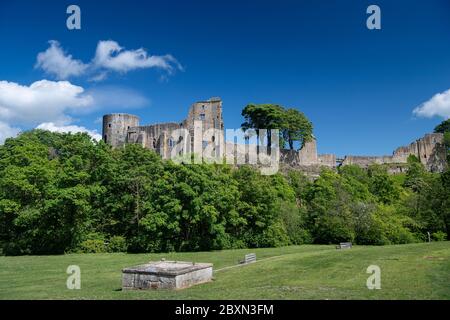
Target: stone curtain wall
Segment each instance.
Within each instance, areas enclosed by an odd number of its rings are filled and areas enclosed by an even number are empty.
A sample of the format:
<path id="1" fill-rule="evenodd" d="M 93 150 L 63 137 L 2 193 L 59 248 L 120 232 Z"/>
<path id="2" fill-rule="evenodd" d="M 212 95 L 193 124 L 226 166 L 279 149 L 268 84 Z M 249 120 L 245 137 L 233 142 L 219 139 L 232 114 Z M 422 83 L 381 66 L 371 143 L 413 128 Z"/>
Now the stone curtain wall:
<path id="1" fill-rule="evenodd" d="M 137 143 L 160 154 L 165 160 L 170 158 L 172 147 L 179 142 L 171 139 L 171 133 L 178 129 L 188 129 L 191 140 L 187 146 L 194 151 L 194 142 L 199 146 L 215 141 L 213 154 L 225 155 L 225 149 L 234 150 L 235 159 L 243 159 L 237 163 L 248 163 L 248 146 L 240 143 L 235 147 L 228 142 L 224 142 L 224 126 L 222 114 L 222 102 L 220 98 L 211 98 L 211 99 L 194 103 L 190 108 L 186 119 L 178 123 L 174 122 L 140 126 L 138 116 L 127 114 L 110 114 L 103 117 L 103 140 L 114 147 L 120 147 L 127 143 Z M 428 170 L 434 172 L 442 172 L 446 165 L 446 152 L 443 142 L 443 134 L 439 133 L 428 134 L 406 146 L 398 147 L 391 156 L 355 156 L 349 155 L 345 157 L 341 165 L 356 165 L 366 168 L 372 164 L 390 164 L 390 172 L 395 173 L 402 172 L 409 155 L 415 155 Z M 299 150 L 280 149 L 280 164 L 286 167 L 306 171 L 312 171 L 317 172 L 321 166 L 336 168 L 336 156 L 332 154 L 317 155 L 317 141 L 313 138 Z M 209 129 L 216 129 L 215 134 L 204 141 L 203 133 Z M 202 124 L 201 134 L 194 135 L 194 125 Z"/>
<path id="2" fill-rule="evenodd" d="M 372 164 L 405 164 L 409 155 L 413 155 L 417 157 L 426 168 L 428 171 L 435 172 L 441 172 L 445 169 L 446 163 L 446 151 L 443 142 L 443 133 L 433 133 L 431 134 L 427 134 L 423 137 L 413 142 L 409 145 L 400 147 L 394 151 L 392 156 L 346 156 L 342 164 L 343 165 L 349 165 L 354 164 L 365 168 Z"/>

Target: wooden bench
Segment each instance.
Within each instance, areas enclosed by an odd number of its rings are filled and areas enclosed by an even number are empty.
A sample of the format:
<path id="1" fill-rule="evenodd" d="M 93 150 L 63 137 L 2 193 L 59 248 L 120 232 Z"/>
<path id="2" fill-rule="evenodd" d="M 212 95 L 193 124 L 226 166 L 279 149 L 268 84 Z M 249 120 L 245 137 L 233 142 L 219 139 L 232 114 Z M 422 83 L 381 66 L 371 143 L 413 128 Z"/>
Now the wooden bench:
<path id="1" fill-rule="evenodd" d="M 348 249 L 352 248 L 352 243 L 350 242 L 342 242 L 344 243 L 340 243 L 337 247 L 336 245 L 336 249 Z"/>
<path id="2" fill-rule="evenodd" d="M 245 259 L 238 262 L 241 264 L 246 264 L 256 262 L 256 254 L 254 253 L 249 253 L 251 254 L 246 254 L 244 258 Z"/>

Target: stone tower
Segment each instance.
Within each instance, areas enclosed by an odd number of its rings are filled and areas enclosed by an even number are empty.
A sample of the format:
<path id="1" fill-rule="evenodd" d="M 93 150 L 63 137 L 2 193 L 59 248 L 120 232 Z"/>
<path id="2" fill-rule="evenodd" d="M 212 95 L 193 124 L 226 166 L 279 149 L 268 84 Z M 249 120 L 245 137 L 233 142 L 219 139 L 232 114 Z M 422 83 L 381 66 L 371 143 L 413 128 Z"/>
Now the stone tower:
<path id="1" fill-rule="evenodd" d="M 127 141 L 128 130 L 133 127 L 139 126 L 139 117 L 129 114 L 119 113 L 114 114 L 103 115 L 103 128 L 102 132 L 104 141 L 109 144 L 113 147 L 120 147 L 124 145 Z"/>
<path id="2" fill-rule="evenodd" d="M 214 147 L 212 153 L 218 155 L 224 154 L 224 141 L 223 132 L 224 126 L 222 114 L 222 100 L 218 97 L 214 97 L 204 101 L 200 101 L 193 104 L 190 109 L 187 117 L 183 124 L 183 127 L 188 129 L 191 137 L 191 150 L 195 150 L 194 143 L 202 147 L 211 142 Z M 197 121 L 197 124 L 200 120 L 202 124 L 201 134 L 194 135 L 194 128 Z M 204 133 L 210 129 L 215 129 L 213 133 L 208 136 L 204 136 Z"/>

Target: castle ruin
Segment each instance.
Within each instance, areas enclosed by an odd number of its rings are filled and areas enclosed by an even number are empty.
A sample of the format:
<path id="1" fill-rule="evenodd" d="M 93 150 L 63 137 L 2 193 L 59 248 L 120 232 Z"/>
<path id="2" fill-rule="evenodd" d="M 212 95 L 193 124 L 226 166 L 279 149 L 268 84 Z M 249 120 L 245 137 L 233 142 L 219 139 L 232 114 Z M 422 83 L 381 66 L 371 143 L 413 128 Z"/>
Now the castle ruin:
<path id="1" fill-rule="evenodd" d="M 140 126 L 138 116 L 127 114 L 109 114 L 103 116 L 103 140 L 113 147 L 120 147 L 127 143 L 132 143 L 139 144 L 158 153 L 165 159 L 170 158 L 172 148 L 177 144 L 179 144 L 184 137 L 180 136 L 177 142 L 173 140 L 172 135 L 176 130 L 181 130 L 186 129 L 189 133 L 190 141 L 184 141 L 188 149 L 194 150 L 194 142 L 200 143 L 204 145 L 211 143 L 215 145 L 223 144 L 223 138 L 220 133 L 224 128 L 222 113 L 222 102 L 220 98 L 212 98 L 206 101 L 200 101 L 195 103 L 190 107 L 187 118 L 180 122 L 172 122 Z M 212 129 L 217 133 L 217 137 L 213 134 L 208 140 L 203 141 L 205 132 Z M 201 128 L 194 127 L 200 120 Z M 194 136 L 195 129 L 202 133 Z M 219 148 L 216 152 L 220 152 Z"/>
<path id="2" fill-rule="evenodd" d="M 222 100 L 217 97 L 208 100 L 195 102 L 190 108 L 186 119 L 179 122 L 172 122 L 148 125 L 140 125 L 139 117 L 134 115 L 122 113 L 103 115 L 103 140 L 114 148 L 121 147 L 129 143 L 139 144 L 146 148 L 154 151 L 168 160 L 175 145 L 184 145 L 184 149 L 190 151 L 195 150 L 195 144 L 204 147 L 209 144 L 213 145 L 213 152 L 216 156 L 223 157 L 227 148 L 234 151 L 237 157 L 249 158 L 244 154 L 249 145 L 237 145 L 236 152 L 233 143 L 224 141 L 224 124 L 222 114 Z M 406 146 L 399 147 L 389 156 L 356 156 L 348 155 L 338 160 L 334 154 L 318 154 L 316 139 L 309 141 L 299 150 L 280 149 L 280 166 L 304 171 L 314 175 L 319 173 L 321 167 L 335 168 L 341 165 L 356 165 L 365 168 L 372 164 L 388 164 L 390 173 L 398 173 L 403 171 L 409 155 L 413 155 L 417 157 L 429 172 L 442 172 L 446 165 L 446 150 L 443 143 L 443 134 L 439 133 L 428 134 Z M 177 133 L 186 131 L 187 135 Z M 206 132 L 212 132 L 209 136 Z M 174 140 L 174 136 L 179 138 Z"/>

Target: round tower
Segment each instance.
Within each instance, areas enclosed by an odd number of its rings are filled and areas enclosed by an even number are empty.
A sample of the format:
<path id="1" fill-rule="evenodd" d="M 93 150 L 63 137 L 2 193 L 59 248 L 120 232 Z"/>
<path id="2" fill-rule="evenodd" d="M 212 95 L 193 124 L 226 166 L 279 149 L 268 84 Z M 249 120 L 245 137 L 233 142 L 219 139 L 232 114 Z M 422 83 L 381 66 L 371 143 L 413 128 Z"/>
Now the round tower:
<path id="1" fill-rule="evenodd" d="M 139 117 L 129 114 L 119 113 L 114 114 L 108 114 L 103 116 L 103 128 L 102 132 L 104 141 L 113 147 L 120 147 L 124 145 L 127 141 L 127 135 L 130 128 L 139 126 Z"/>

